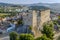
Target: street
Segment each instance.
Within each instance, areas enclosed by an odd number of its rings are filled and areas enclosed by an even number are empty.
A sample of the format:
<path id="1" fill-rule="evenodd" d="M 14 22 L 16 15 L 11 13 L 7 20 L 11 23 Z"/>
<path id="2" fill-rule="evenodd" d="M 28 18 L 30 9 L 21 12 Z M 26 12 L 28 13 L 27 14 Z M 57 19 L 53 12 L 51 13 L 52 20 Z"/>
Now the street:
<path id="1" fill-rule="evenodd" d="M 9 34 L 7 33 L 5 34 L 0 34 L 0 40 L 9 40 Z"/>
<path id="2" fill-rule="evenodd" d="M 7 37 L 0 38 L 0 40 L 9 40 L 9 36 L 5 36 Z"/>

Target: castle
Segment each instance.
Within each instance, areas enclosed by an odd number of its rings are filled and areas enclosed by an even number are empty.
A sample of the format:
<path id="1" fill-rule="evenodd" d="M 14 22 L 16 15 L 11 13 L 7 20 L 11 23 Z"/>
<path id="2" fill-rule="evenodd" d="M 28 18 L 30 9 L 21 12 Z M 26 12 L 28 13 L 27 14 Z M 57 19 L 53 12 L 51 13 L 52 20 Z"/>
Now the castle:
<path id="1" fill-rule="evenodd" d="M 51 20 L 50 17 L 50 9 L 41 9 L 39 10 L 29 10 L 25 12 L 20 13 L 20 16 L 24 17 L 23 18 L 24 25 L 27 25 L 32 26 L 33 30 L 32 28 L 32 32 L 34 32 L 34 35 L 37 36 L 40 34 L 38 30 L 42 28 L 42 25 L 46 22 L 50 21 Z"/>

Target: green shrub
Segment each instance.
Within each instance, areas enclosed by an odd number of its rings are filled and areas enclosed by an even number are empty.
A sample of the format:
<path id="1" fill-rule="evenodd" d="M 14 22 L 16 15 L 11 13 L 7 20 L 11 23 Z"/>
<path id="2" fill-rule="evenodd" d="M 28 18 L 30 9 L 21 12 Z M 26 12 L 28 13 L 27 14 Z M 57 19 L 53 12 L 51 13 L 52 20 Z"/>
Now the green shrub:
<path id="1" fill-rule="evenodd" d="M 43 33 L 46 34 L 47 37 L 51 39 L 53 39 L 54 34 L 53 31 L 53 27 L 54 27 L 52 23 L 50 24 L 45 24 L 43 27 Z"/>
<path id="2" fill-rule="evenodd" d="M 48 39 L 46 35 L 44 35 L 35 39 L 36 40 L 51 40 L 49 37 Z"/>
<path id="3" fill-rule="evenodd" d="M 17 40 L 18 34 L 15 32 L 11 32 L 10 35 L 10 40 Z"/>
<path id="4" fill-rule="evenodd" d="M 20 40 L 34 40 L 34 37 L 30 34 L 20 34 L 19 39 Z"/>

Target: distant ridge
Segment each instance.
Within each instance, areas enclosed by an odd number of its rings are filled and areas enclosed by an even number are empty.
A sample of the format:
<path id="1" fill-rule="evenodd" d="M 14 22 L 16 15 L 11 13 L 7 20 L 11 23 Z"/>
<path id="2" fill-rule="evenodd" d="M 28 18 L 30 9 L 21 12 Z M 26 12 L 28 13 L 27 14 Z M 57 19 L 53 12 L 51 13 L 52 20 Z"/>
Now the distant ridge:
<path id="1" fill-rule="evenodd" d="M 3 3 L 0 2 L 0 6 L 21 6 L 17 4 L 15 4 Z"/>
<path id="2" fill-rule="evenodd" d="M 30 9 L 35 10 L 45 10 L 50 8 L 43 6 L 42 6 L 30 6 Z"/>
<path id="3" fill-rule="evenodd" d="M 7 6 L 18 7 L 23 6 L 21 7 L 25 6 L 29 7 L 36 6 L 42 6 L 50 8 L 52 12 L 53 11 L 59 13 L 60 13 L 60 3 L 40 3 L 28 4 L 14 4 L 4 3 L 0 2 L 0 6 Z"/>

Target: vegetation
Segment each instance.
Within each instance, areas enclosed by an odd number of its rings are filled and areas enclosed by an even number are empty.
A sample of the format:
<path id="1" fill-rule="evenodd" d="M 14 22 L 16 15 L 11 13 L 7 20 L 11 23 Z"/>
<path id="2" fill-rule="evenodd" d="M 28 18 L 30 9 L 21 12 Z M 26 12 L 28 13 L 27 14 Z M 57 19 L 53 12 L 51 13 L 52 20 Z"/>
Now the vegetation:
<path id="1" fill-rule="evenodd" d="M 17 22 L 18 25 L 22 25 L 23 23 L 22 19 L 19 19 Z"/>
<path id="2" fill-rule="evenodd" d="M 58 21 L 57 20 L 53 20 L 53 24 L 56 25 L 58 24 Z"/>
<path id="3" fill-rule="evenodd" d="M 32 26 L 29 26 L 29 30 L 32 30 Z"/>
<path id="4" fill-rule="evenodd" d="M 34 39 L 33 35 L 29 34 L 21 34 L 19 35 L 15 32 L 11 32 L 10 35 L 10 40 L 34 40 Z"/>
<path id="5" fill-rule="evenodd" d="M 21 34 L 19 38 L 19 40 L 34 40 L 34 37 L 30 34 Z"/>
<path id="6" fill-rule="evenodd" d="M 48 38 L 47 37 L 44 33 L 44 35 L 35 39 L 36 40 L 50 40 L 52 39 Z"/>
<path id="7" fill-rule="evenodd" d="M 5 17 L 10 17 L 16 15 L 16 13 L 12 12 L 14 13 L 2 13 L 4 12 L 0 13 L 0 17 L 4 18 Z"/>
<path id="8" fill-rule="evenodd" d="M 55 27 L 56 31 L 59 31 L 60 29 L 60 19 L 56 20 L 53 20 L 53 24 L 57 27 Z"/>
<path id="9" fill-rule="evenodd" d="M 18 34 L 15 32 L 11 32 L 10 35 L 10 40 L 17 40 Z"/>
<path id="10" fill-rule="evenodd" d="M 60 16 L 58 16 L 59 21 L 60 20 Z"/>
<path id="11" fill-rule="evenodd" d="M 11 15 L 8 13 L 9 14 L 5 13 L 0 13 L 0 17 L 4 18 L 5 17 Z"/>
<path id="12" fill-rule="evenodd" d="M 47 37 L 51 39 L 53 39 L 54 34 L 53 31 L 53 23 L 49 23 L 49 25 L 45 24 L 43 27 L 43 33 L 46 34 Z"/>

